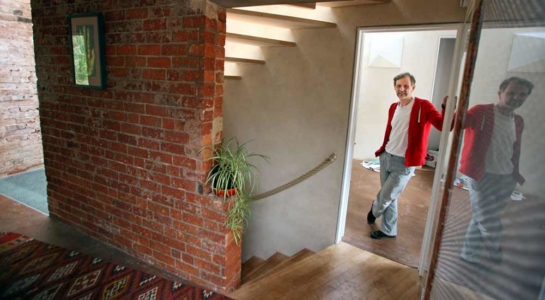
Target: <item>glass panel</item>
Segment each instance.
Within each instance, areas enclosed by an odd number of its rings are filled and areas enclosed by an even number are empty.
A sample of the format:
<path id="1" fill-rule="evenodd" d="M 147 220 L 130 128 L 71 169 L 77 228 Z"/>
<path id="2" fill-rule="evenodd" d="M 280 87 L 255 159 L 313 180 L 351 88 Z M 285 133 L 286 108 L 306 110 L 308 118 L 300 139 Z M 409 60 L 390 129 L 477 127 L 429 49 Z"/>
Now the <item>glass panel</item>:
<path id="1" fill-rule="evenodd" d="M 485 0 L 483 13 L 484 23 L 479 42 L 478 54 L 470 93 L 468 109 L 463 125 L 463 141 L 458 152 L 457 176 L 448 208 L 431 296 L 432 299 L 469 299 L 490 297 L 496 299 L 544 299 L 545 269 L 545 137 L 545 123 L 542 119 L 545 111 L 545 27 L 543 15 L 545 11 L 543 1 L 501 1 Z"/>

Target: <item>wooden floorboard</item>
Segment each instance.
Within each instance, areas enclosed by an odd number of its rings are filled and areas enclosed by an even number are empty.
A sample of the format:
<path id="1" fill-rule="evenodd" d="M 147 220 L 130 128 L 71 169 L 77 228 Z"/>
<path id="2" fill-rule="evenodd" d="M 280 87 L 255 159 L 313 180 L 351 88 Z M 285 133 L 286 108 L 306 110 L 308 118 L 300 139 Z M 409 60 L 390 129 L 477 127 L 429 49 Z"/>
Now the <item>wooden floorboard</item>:
<path id="1" fill-rule="evenodd" d="M 359 160 L 354 160 L 352 166 L 352 173 L 345 234 L 343 241 L 360 248 L 412 267 L 417 267 L 419 262 L 421 248 L 428 210 L 428 205 L 433 181 L 434 169 L 419 169 L 415 171 L 416 176 L 412 177 L 398 201 L 399 216 L 398 221 L 398 234 L 396 239 L 376 240 L 370 238 L 370 232 L 380 229 L 381 218 L 377 219 L 376 225 L 367 225 L 366 216 L 380 188 L 380 177 L 379 173 L 368 170 L 362 167 Z"/>

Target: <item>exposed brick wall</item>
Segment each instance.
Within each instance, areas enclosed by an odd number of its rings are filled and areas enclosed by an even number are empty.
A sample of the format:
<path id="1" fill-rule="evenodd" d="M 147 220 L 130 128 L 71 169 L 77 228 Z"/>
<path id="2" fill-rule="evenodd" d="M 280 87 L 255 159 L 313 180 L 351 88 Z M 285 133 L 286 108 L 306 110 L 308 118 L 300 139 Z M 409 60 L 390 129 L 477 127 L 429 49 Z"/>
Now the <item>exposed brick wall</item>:
<path id="1" fill-rule="evenodd" d="M 66 0 L 44 1 L 32 1 L 38 84 L 46 171 L 48 182 L 49 209 L 52 216 L 77 227 L 134 255 L 200 285 L 222 292 L 232 289 L 240 283 L 240 247 L 235 246 L 232 236 L 223 226 L 227 207 L 221 200 L 207 195 L 203 182 L 210 165 L 197 152 L 203 146 L 209 146 L 221 140 L 221 128 L 225 31 L 225 11 L 208 2 L 195 0 L 149 0 L 73 1 Z M 72 87 L 68 37 L 67 14 L 99 12 L 105 15 L 107 90 L 96 90 Z"/>
<path id="2" fill-rule="evenodd" d="M 38 114 L 38 99 L 36 93 L 36 81 L 31 17 L 29 0 L 0 0 L 0 177 L 24 171 L 29 169 L 43 166 L 43 158 L 40 125 Z"/>

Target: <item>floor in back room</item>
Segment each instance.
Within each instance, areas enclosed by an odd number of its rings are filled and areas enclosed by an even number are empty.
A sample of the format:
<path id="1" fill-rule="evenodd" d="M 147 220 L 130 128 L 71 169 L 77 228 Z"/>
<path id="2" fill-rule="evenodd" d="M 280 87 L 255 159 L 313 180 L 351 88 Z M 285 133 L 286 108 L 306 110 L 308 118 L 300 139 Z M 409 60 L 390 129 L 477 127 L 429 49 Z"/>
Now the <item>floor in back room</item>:
<path id="1" fill-rule="evenodd" d="M 352 173 L 345 233 L 343 241 L 352 245 L 411 267 L 418 267 L 422 242 L 423 238 L 434 175 L 434 169 L 424 167 L 415 171 L 415 176 L 411 178 L 406 188 L 398 200 L 398 233 L 396 239 L 387 239 L 375 240 L 369 237 L 373 231 L 380 230 L 381 218 L 377 219 L 376 225 L 368 225 L 366 217 L 375 198 L 380 188 L 380 174 L 361 167 L 361 160 L 354 160 L 352 166 Z"/>

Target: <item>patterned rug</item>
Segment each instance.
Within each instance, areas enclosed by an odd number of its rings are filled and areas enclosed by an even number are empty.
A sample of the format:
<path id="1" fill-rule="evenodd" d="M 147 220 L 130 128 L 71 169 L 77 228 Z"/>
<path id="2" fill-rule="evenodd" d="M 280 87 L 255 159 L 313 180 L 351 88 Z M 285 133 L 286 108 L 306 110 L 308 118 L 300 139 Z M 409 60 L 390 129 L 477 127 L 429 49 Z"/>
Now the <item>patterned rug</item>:
<path id="1" fill-rule="evenodd" d="M 77 252 L 35 240 L 31 238 L 15 233 L 0 233 L 0 299 L 131 299 L 230 299 L 224 296 L 205 290 L 185 284 L 171 281 L 152 275 L 131 269 Z"/>

